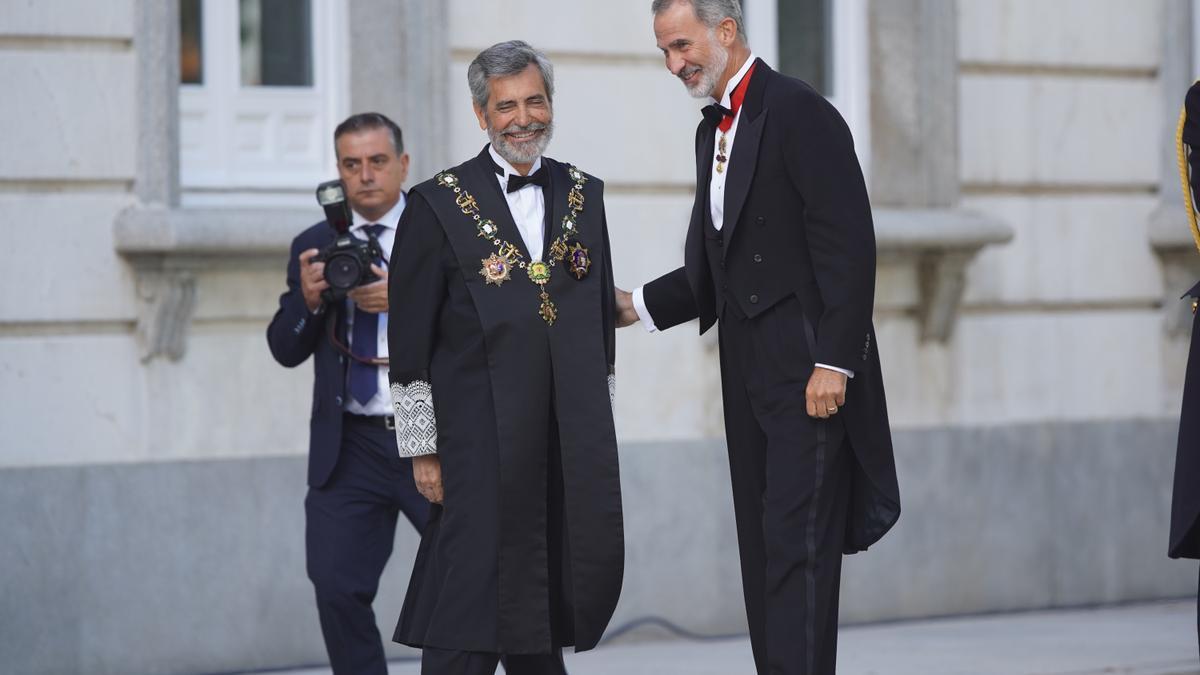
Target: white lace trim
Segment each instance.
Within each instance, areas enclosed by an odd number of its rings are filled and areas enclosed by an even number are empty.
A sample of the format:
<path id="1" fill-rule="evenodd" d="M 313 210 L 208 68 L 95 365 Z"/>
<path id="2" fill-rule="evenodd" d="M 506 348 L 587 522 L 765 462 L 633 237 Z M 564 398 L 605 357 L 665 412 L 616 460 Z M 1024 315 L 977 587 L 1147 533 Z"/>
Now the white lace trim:
<path id="1" fill-rule="evenodd" d="M 437 428 L 431 386 L 428 382 L 416 380 L 405 386 L 394 382 L 390 388 L 395 414 L 395 428 L 399 453 L 401 457 L 414 457 L 437 453 Z"/>
<path id="2" fill-rule="evenodd" d="M 610 401 L 610 407 L 615 411 L 616 378 L 615 374 L 609 374 L 607 378 Z"/>

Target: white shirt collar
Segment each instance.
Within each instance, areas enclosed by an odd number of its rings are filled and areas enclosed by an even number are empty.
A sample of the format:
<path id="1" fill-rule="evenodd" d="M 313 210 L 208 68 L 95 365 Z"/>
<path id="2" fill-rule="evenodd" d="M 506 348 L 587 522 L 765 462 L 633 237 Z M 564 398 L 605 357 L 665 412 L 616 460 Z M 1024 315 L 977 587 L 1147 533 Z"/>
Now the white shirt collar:
<path id="1" fill-rule="evenodd" d="M 352 210 L 352 219 L 351 230 L 358 230 L 368 225 L 377 223 L 382 225 L 389 229 L 396 229 L 400 218 L 406 203 L 406 197 L 402 191 L 397 202 L 383 217 L 376 221 L 372 221 L 368 220 L 355 210 Z"/>
<path id="2" fill-rule="evenodd" d="M 730 80 L 723 95 L 722 99 L 718 102 L 717 100 L 710 97 L 711 101 L 731 110 L 731 97 L 732 93 L 741 82 L 757 58 L 752 51 L 740 68 Z"/>
<path id="3" fill-rule="evenodd" d="M 506 185 L 509 177 L 511 175 L 520 173 L 506 160 L 496 151 L 492 144 L 488 144 L 488 150 L 493 160 L 504 172 L 502 179 Z M 529 174 L 533 173 L 540 169 L 543 163 L 540 156 L 535 159 L 530 169 Z"/>

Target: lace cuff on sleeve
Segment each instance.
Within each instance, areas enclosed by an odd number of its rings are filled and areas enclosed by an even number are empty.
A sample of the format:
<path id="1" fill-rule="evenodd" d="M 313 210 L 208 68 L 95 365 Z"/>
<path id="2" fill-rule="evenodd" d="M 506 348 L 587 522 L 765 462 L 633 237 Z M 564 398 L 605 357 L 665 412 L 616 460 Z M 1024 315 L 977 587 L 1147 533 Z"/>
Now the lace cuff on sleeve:
<path id="1" fill-rule="evenodd" d="M 392 383 L 390 388 L 395 414 L 395 427 L 400 457 L 414 457 L 437 453 L 437 427 L 431 386 L 427 381 L 415 380 L 407 384 Z"/>

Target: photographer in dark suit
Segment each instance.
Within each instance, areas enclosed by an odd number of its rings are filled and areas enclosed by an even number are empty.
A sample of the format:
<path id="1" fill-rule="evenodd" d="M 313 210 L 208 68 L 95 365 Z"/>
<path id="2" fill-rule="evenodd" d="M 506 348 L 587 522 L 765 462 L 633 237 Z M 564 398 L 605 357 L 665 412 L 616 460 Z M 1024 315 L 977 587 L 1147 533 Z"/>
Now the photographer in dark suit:
<path id="1" fill-rule="evenodd" d="M 305 501 L 307 569 L 316 593 L 321 627 L 334 674 L 387 674 L 384 651 L 371 606 L 381 574 L 392 550 L 398 513 L 402 512 L 419 531 L 428 519 L 429 503 L 415 490 L 410 459 L 398 455 L 388 383 L 387 349 L 388 273 L 385 259 L 372 266 L 376 280 L 352 288 L 344 300 L 326 302 L 328 285 L 319 253 L 335 241 L 335 229 L 325 220 L 305 230 L 293 241 L 287 272 L 287 288 L 266 333 L 273 358 L 286 367 L 296 367 L 312 356 L 315 371 L 308 472 L 309 491 Z M 388 259 L 406 198 L 401 189 L 410 166 L 399 127 L 381 113 L 365 113 L 352 116 L 335 128 L 334 139 L 339 172 L 352 213 L 349 232 L 362 240 L 373 234 Z"/>

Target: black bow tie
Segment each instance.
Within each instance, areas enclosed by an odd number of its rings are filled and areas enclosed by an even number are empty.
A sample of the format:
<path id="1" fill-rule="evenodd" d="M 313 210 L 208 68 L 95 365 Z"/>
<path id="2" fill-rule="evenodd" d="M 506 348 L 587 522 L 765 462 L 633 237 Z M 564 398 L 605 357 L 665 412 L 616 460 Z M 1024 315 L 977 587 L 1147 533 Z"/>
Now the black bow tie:
<path id="1" fill-rule="evenodd" d="M 713 127 L 717 127 L 725 116 L 733 117 L 732 111 L 718 104 L 714 103 L 706 106 L 702 110 L 702 114 L 705 120 L 709 122 Z"/>
<path id="2" fill-rule="evenodd" d="M 512 193 L 528 185 L 538 185 L 544 189 L 549 187 L 548 173 L 544 167 L 540 167 L 536 172 L 526 176 L 515 174 L 508 175 L 506 193 Z"/>

